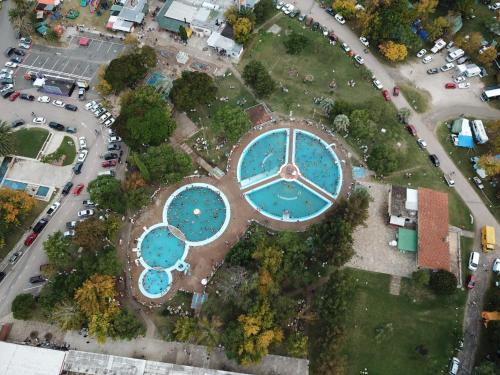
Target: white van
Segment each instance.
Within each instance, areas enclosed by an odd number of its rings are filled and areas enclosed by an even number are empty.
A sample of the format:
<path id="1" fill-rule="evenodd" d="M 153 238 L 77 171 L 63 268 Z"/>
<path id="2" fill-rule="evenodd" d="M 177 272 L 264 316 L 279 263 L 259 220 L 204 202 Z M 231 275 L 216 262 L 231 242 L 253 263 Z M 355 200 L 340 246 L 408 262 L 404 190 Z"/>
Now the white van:
<path id="1" fill-rule="evenodd" d="M 113 177 L 115 176 L 115 172 L 112 170 L 105 170 L 107 171 L 102 171 L 98 173 L 98 176 L 109 176 Z"/>
<path id="2" fill-rule="evenodd" d="M 461 49 L 456 49 L 456 50 L 449 52 L 447 58 L 446 56 L 446 61 L 448 62 L 452 62 L 463 56 L 464 56 L 465 52 Z"/>
<path id="3" fill-rule="evenodd" d="M 457 375 L 458 373 L 459 368 L 460 364 L 460 360 L 458 358 L 454 357 L 450 360 L 449 367 L 449 374 L 452 375 Z"/>
<path id="4" fill-rule="evenodd" d="M 479 263 L 480 256 L 479 252 L 471 252 L 469 260 L 468 268 L 472 271 L 476 271 L 478 267 Z"/>

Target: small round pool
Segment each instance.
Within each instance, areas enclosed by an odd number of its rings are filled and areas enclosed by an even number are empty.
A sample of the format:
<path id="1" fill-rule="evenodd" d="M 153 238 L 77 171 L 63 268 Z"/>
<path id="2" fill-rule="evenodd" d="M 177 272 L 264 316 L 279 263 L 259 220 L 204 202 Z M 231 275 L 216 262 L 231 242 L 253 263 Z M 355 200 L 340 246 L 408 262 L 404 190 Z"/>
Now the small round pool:
<path id="1" fill-rule="evenodd" d="M 157 267 L 166 269 L 174 266 L 178 260 L 182 260 L 185 256 L 187 252 L 187 247 L 185 242 L 175 236 L 166 224 L 160 223 L 147 229 L 141 236 L 138 241 L 138 248 L 141 254 L 141 263 L 145 263 L 145 267 Z"/>
<path id="2" fill-rule="evenodd" d="M 149 298 L 159 298 L 163 296 L 167 293 L 170 288 L 172 278 L 169 272 L 164 270 L 158 270 L 150 268 L 144 270 L 141 274 L 139 278 L 139 288 L 144 295 Z"/>
<path id="3" fill-rule="evenodd" d="M 218 238 L 224 231 L 229 223 L 230 213 L 230 206 L 228 201 L 224 194 L 218 189 L 211 185 L 199 183 L 193 183 L 182 187 L 175 191 L 167 200 L 163 213 L 163 218 L 164 222 L 178 229 L 184 236 L 187 244 L 193 246 L 199 246 L 204 245 Z"/>

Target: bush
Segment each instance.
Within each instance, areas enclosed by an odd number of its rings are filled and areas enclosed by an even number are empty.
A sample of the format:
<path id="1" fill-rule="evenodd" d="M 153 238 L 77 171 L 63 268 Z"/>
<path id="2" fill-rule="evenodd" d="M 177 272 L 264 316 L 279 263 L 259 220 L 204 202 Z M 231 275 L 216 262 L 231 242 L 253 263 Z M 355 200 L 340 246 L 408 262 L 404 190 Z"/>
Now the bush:
<path id="1" fill-rule="evenodd" d="M 263 64 L 259 61 L 251 60 L 245 67 L 243 72 L 243 76 L 245 83 L 252 87 L 258 97 L 266 97 L 270 95 L 275 88 L 275 83 L 267 71 Z"/>
<path id="2" fill-rule="evenodd" d="M 430 287 L 436 294 L 441 295 L 450 295 L 455 293 L 458 284 L 456 276 L 452 273 L 448 271 L 444 270 L 439 270 L 436 272 L 432 272 L 430 278 Z"/>
<path id="3" fill-rule="evenodd" d="M 421 287 L 429 285 L 430 277 L 429 271 L 425 269 L 421 269 L 412 273 L 412 280 L 417 286 L 421 286 Z"/>
<path id="4" fill-rule="evenodd" d="M 308 38 L 303 34 L 298 33 L 294 31 L 292 31 L 287 37 L 283 43 L 285 47 L 288 54 L 296 55 L 303 51 L 303 50 L 306 46 L 308 43 Z"/>
<path id="5" fill-rule="evenodd" d="M 25 320 L 29 320 L 32 316 L 36 305 L 33 295 L 29 294 L 18 294 L 12 303 L 12 312 L 15 319 Z"/>

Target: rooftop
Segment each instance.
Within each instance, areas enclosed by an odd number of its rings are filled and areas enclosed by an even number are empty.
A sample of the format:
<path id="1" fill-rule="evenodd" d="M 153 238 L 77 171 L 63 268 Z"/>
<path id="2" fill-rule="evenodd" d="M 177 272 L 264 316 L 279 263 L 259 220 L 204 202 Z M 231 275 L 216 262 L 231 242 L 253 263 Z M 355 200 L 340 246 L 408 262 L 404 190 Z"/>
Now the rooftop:
<path id="1" fill-rule="evenodd" d="M 417 246 L 418 242 L 417 235 L 417 231 L 415 230 L 404 228 L 399 228 L 397 237 L 398 239 L 398 250 L 402 251 L 415 252 L 417 251 Z"/>
<path id="2" fill-rule="evenodd" d="M 450 257 L 448 239 L 448 194 L 435 191 L 425 188 L 419 188 L 419 195 L 418 240 L 418 266 L 430 269 L 442 269 L 450 271 Z"/>
<path id="3" fill-rule="evenodd" d="M 391 190 L 389 206 L 389 214 L 392 216 L 404 218 L 416 218 L 418 209 L 418 194 L 417 190 L 399 186 L 391 185 Z"/>
<path id="4" fill-rule="evenodd" d="M 13 344 L 5 342 L 0 342 L 0 374 L 5 375 L 60 375 L 62 365 L 66 352 L 53 350 L 28 346 Z"/>

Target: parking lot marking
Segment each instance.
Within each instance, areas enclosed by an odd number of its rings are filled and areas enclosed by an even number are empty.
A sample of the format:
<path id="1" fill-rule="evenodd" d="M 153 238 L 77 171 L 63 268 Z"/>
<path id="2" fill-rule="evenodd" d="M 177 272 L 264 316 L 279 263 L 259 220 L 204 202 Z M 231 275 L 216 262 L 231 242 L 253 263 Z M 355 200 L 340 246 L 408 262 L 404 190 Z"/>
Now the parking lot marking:
<path id="1" fill-rule="evenodd" d="M 19 67 L 24 68 L 28 70 L 33 69 L 33 70 L 42 71 L 48 74 L 51 74 L 61 78 L 66 78 L 80 79 L 90 81 L 92 77 L 89 77 L 78 75 L 73 74 L 60 71 L 56 71 L 35 66 L 27 65 L 23 64 L 19 64 Z"/>
<path id="2" fill-rule="evenodd" d="M 63 68 L 60 70 L 65 71 L 67 65 L 69 64 L 70 60 L 71 59 L 67 59 L 67 61 Z"/>
<path id="3" fill-rule="evenodd" d="M 26 291 L 39 288 L 43 286 L 46 283 L 41 283 L 41 284 L 36 286 L 30 287 L 23 289 L 23 291 Z"/>
<path id="4" fill-rule="evenodd" d="M 53 68 L 59 63 L 59 59 L 58 58 L 54 64 L 51 69 L 55 69 Z"/>
<path id="5" fill-rule="evenodd" d="M 33 65 L 34 65 L 40 56 L 38 54 L 32 64 Z"/>
<path id="6" fill-rule="evenodd" d="M 82 75 L 84 75 L 89 67 L 91 65 L 86 64 L 88 65 L 86 66 L 84 72 L 83 70 Z"/>
<path id="7" fill-rule="evenodd" d="M 110 45 L 106 53 L 109 53 L 110 50 L 113 46 L 114 45 L 110 43 Z"/>
<path id="8" fill-rule="evenodd" d="M 44 62 L 41 66 L 42 69 L 44 67 L 46 63 L 50 60 L 50 57 L 47 57 L 47 61 L 46 59 L 45 64 Z"/>
<path id="9" fill-rule="evenodd" d="M 79 64 L 78 62 L 71 73 L 72 75 L 78 67 L 79 65 Z"/>

